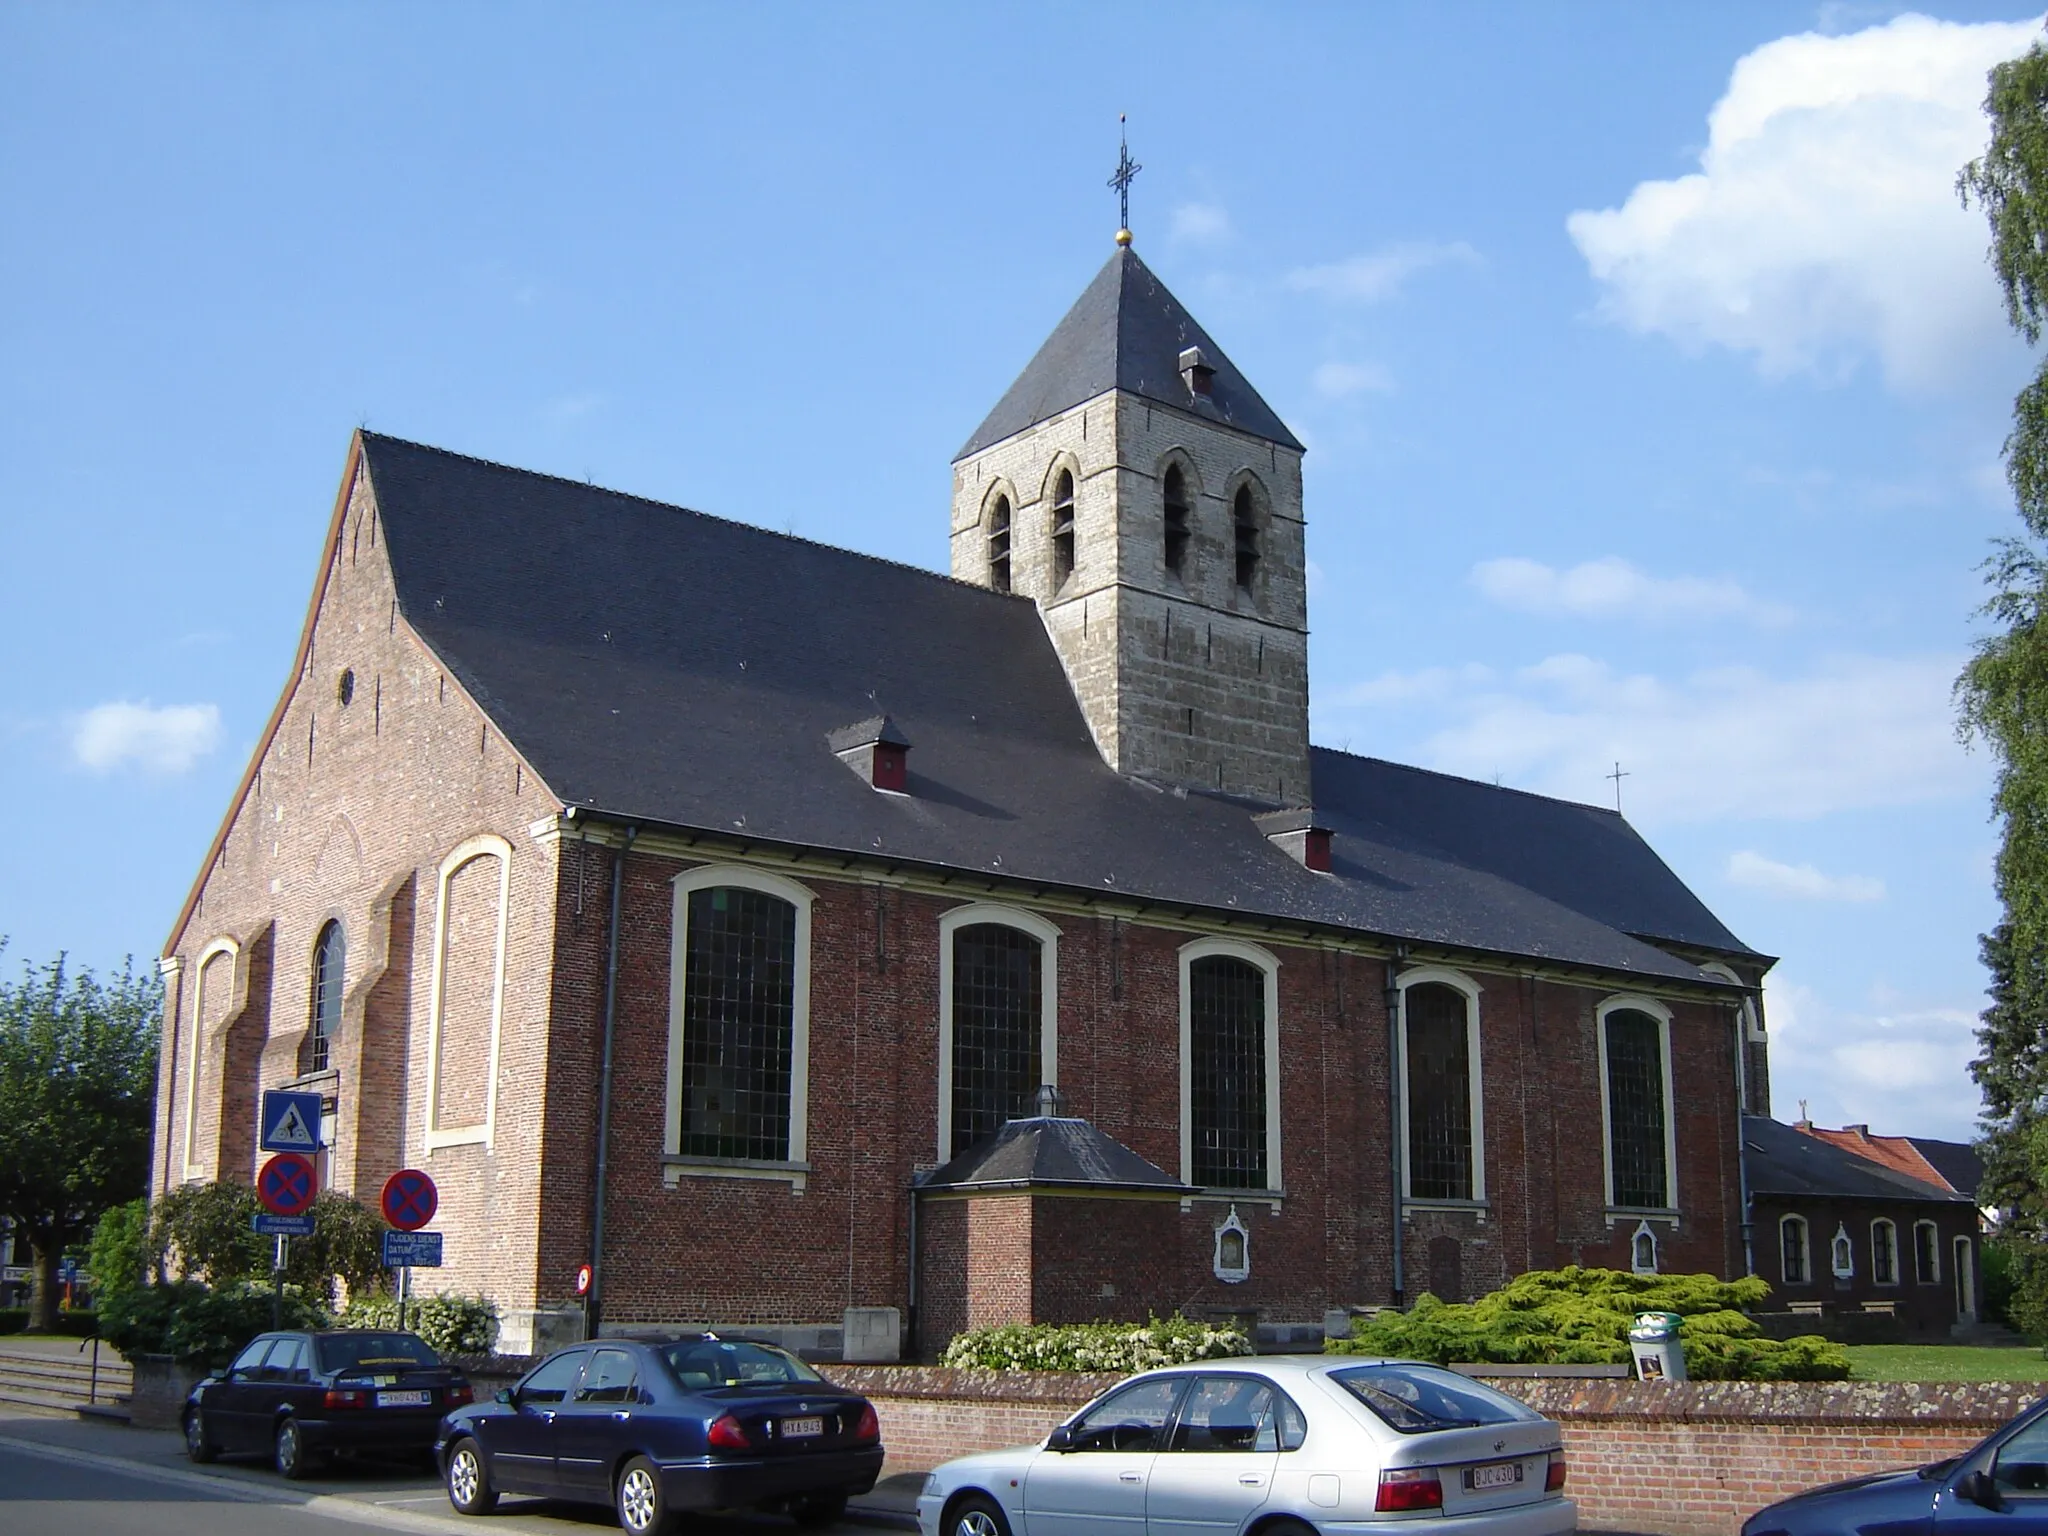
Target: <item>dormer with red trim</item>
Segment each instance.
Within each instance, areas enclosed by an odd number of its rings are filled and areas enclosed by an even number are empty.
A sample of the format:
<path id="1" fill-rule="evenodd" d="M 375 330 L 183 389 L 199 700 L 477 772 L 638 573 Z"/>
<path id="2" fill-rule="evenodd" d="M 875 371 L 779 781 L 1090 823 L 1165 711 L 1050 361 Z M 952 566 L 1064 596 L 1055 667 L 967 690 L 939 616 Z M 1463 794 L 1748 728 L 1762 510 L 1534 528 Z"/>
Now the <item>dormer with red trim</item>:
<path id="1" fill-rule="evenodd" d="M 1256 826 L 1275 845 L 1313 872 L 1329 873 L 1332 867 L 1331 830 L 1318 822 L 1313 808 L 1297 807 L 1258 815 L 1253 818 Z"/>
<path id="2" fill-rule="evenodd" d="M 907 795 L 907 754 L 911 745 L 908 739 L 885 713 L 828 733 L 827 742 L 832 752 L 876 791 Z"/>

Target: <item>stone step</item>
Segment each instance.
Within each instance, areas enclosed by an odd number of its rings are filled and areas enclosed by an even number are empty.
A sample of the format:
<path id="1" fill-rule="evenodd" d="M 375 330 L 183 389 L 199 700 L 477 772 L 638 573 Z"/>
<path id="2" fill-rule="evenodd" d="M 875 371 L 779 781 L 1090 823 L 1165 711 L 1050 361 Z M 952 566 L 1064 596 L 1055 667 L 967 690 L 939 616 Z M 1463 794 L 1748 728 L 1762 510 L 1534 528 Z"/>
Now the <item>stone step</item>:
<path id="1" fill-rule="evenodd" d="M 95 1379 L 95 1373 L 89 1362 L 80 1364 L 16 1358 L 0 1358 L 0 1381 L 11 1381 L 23 1384 L 77 1385 L 82 1389 L 88 1387 Z M 125 1364 L 103 1361 L 96 1374 L 97 1380 L 102 1387 L 115 1382 L 124 1389 L 132 1382 L 132 1372 Z"/>

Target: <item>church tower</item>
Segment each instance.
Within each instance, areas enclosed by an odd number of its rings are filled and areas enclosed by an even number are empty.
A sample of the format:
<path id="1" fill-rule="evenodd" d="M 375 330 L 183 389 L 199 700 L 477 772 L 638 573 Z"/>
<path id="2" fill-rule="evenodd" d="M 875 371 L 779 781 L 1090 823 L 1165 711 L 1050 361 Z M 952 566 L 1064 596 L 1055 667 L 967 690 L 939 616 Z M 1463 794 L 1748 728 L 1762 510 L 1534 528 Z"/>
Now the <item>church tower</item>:
<path id="1" fill-rule="evenodd" d="M 1140 259 L 1122 231 L 1115 252 L 954 460 L 950 561 L 955 578 L 1034 598 L 1105 760 L 1121 773 L 1288 806 L 1309 803 L 1306 583 L 1301 467 L 1303 447 L 1195 320 Z"/>

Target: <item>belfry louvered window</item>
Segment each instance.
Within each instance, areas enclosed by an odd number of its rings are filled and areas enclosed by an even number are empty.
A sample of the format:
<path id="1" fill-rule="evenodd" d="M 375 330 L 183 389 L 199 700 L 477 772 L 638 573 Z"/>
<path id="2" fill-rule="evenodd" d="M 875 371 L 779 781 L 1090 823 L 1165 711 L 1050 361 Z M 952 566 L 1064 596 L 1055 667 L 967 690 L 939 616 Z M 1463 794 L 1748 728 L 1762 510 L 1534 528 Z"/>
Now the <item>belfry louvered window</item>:
<path id="1" fill-rule="evenodd" d="M 1167 468 L 1163 484 L 1164 530 L 1164 559 L 1168 572 L 1177 577 L 1184 576 L 1187 549 L 1191 538 L 1190 513 L 1184 474 L 1178 465 Z"/>
<path id="2" fill-rule="evenodd" d="M 998 497 L 990 513 L 988 542 L 989 582 L 994 591 L 1006 593 L 1011 591 L 1011 506 L 1007 497 Z"/>
<path id="3" fill-rule="evenodd" d="M 1253 591 L 1260 558 L 1259 531 L 1251 487 L 1239 486 L 1233 504 L 1236 586 L 1248 594 Z"/>
<path id="4" fill-rule="evenodd" d="M 1028 1111 L 1032 1095 L 1042 1080 L 1041 1035 L 1043 1017 L 1042 944 L 1036 937 L 1005 924 L 985 923 L 961 927 L 953 933 L 951 1141 L 949 1158 Z"/>
<path id="5" fill-rule="evenodd" d="M 1205 956 L 1188 963 L 1190 1129 L 1192 1182 L 1212 1188 L 1264 1189 L 1270 1187 L 1267 1155 L 1266 974 L 1257 966 L 1230 956 Z"/>
<path id="6" fill-rule="evenodd" d="M 1469 1000 L 1461 990 L 1440 983 L 1421 983 L 1405 989 L 1404 1001 L 1410 1197 L 1423 1200 L 1469 1200 L 1474 1198 L 1474 1165 Z"/>
<path id="7" fill-rule="evenodd" d="M 1618 1009 L 1605 1016 L 1606 1085 L 1613 1205 L 1634 1208 L 1667 1208 L 1670 1203 L 1667 1156 L 1667 1113 L 1662 1024 L 1656 1018 L 1635 1009 Z"/>
<path id="8" fill-rule="evenodd" d="M 1055 485 L 1052 510 L 1054 585 L 1056 591 L 1072 576 L 1076 564 L 1074 478 L 1070 471 L 1061 470 Z"/>
<path id="9" fill-rule="evenodd" d="M 680 1152 L 689 1155 L 780 1161 L 788 1158 L 797 950 L 795 906 L 779 897 L 743 887 L 715 886 L 688 893 L 683 1019 Z"/>
<path id="10" fill-rule="evenodd" d="M 340 1027 L 345 969 L 345 933 L 339 921 L 329 921 L 321 930 L 315 947 L 305 1070 L 316 1072 L 328 1070 L 331 1062 L 332 1042 Z"/>

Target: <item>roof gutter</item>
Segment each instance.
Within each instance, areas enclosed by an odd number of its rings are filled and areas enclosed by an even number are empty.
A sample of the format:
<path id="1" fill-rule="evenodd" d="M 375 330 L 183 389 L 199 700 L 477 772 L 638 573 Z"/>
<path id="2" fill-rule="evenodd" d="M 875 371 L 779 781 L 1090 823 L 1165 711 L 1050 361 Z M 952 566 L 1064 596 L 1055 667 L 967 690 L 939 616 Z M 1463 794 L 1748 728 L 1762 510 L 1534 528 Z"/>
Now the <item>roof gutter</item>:
<path id="1" fill-rule="evenodd" d="M 603 1025 L 595 1173 L 590 1284 L 586 1304 L 586 1333 L 593 1338 L 599 1334 L 602 1323 L 605 1218 L 608 1181 L 608 1158 L 615 1041 L 623 874 L 626 856 L 639 832 L 638 823 L 626 824 L 623 841 L 614 854 L 612 862 Z"/>

